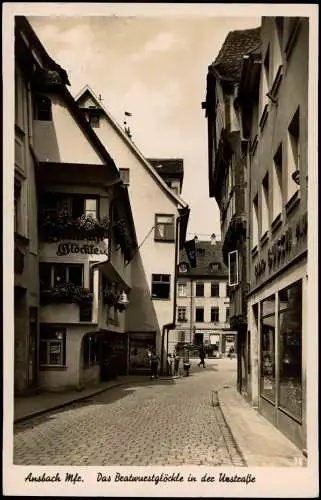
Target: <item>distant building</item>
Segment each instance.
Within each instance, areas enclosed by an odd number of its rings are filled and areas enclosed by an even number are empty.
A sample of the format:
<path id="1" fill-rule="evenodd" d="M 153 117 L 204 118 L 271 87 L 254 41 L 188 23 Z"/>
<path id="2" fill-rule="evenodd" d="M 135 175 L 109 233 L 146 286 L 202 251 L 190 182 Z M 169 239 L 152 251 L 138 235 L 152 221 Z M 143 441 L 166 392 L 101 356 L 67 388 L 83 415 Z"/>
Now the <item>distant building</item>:
<path id="1" fill-rule="evenodd" d="M 182 160 L 152 160 L 154 166 L 141 153 L 123 128 L 116 122 L 102 102 L 88 85 L 78 95 L 76 99 L 79 107 L 85 115 L 89 116 L 95 111 L 94 130 L 113 158 L 119 169 L 120 176 L 127 187 L 139 248 L 133 259 L 131 299 L 126 314 L 126 330 L 128 334 L 129 350 L 129 371 L 142 371 L 148 369 L 147 349 L 153 347 L 164 354 L 166 347 L 165 339 L 175 324 L 176 299 L 175 292 L 179 254 L 179 250 L 184 244 L 189 212 L 188 205 L 179 197 L 182 180 Z M 169 177 L 173 180 L 178 179 L 178 186 L 169 186 Z M 174 177 L 170 177 L 173 173 L 172 166 L 178 164 L 179 168 Z M 162 356 L 165 365 L 166 356 Z M 157 167 L 158 163 L 165 167 Z M 165 178 L 165 170 L 169 176 Z"/>
<path id="2" fill-rule="evenodd" d="M 183 159 L 174 159 L 170 158 L 162 159 L 150 159 L 149 157 L 148 161 L 156 170 L 171 190 L 177 195 L 181 195 L 184 176 L 184 166 Z"/>
<path id="3" fill-rule="evenodd" d="M 196 267 L 192 268 L 187 257 L 185 250 L 180 251 L 180 257 L 177 288 L 177 314 L 176 329 L 169 334 L 168 349 L 172 353 L 177 343 L 184 343 L 196 346 L 205 345 L 209 356 L 221 357 L 226 355 L 230 347 L 235 345 L 236 332 L 230 330 L 230 300 L 227 294 L 227 285 L 228 273 L 222 257 L 222 243 L 213 241 L 196 241 Z"/>

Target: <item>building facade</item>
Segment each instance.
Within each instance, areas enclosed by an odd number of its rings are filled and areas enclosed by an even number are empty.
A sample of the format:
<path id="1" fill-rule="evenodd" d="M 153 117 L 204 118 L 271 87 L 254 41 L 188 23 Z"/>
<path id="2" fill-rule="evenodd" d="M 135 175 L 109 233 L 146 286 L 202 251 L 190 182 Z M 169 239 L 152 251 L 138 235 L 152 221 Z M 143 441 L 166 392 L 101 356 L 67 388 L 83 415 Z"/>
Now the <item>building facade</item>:
<path id="1" fill-rule="evenodd" d="M 87 86 L 77 97 L 78 106 L 86 116 L 97 109 L 94 127 L 95 131 L 114 159 L 124 182 L 127 186 L 135 227 L 139 249 L 133 258 L 131 299 L 127 309 L 126 320 L 126 330 L 129 336 L 129 361 L 130 371 L 147 370 L 149 365 L 146 350 L 154 346 L 162 355 L 165 364 L 164 350 L 166 346 L 166 339 L 175 323 L 177 265 L 179 261 L 179 248 L 182 248 L 185 239 L 189 210 L 187 205 L 164 180 L 158 171 L 142 154 L 135 145 L 131 138 L 113 118 L 91 88 Z M 181 170 L 178 174 L 179 182 L 182 175 Z M 168 160 L 159 161 L 167 164 L 168 171 Z"/>
<path id="2" fill-rule="evenodd" d="M 247 165 L 247 143 L 243 138 L 240 122 L 240 109 L 238 103 L 238 91 L 241 78 L 243 57 L 249 52 L 253 52 L 260 45 L 260 28 L 246 30 L 234 31 L 228 34 L 216 59 L 208 68 L 206 102 L 202 105 L 206 110 L 208 128 L 209 172 L 209 192 L 211 197 L 215 197 L 220 209 L 223 259 L 230 270 L 229 280 L 230 316 L 231 328 L 237 330 L 237 387 L 240 392 L 250 398 L 251 390 L 248 374 L 249 358 L 248 354 L 247 321 L 247 304 L 248 282 L 247 255 L 247 216 L 248 212 L 247 197 L 248 170 Z"/>
<path id="3" fill-rule="evenodd" d="M 221 357 L 226 355 L 231 347 L 235 345 L 236 335 L 235 331 L 231 331 L 229 322 L 230 314 L 230 300 L 227 294 L 227 268 L 223 261 L 221 242 L 196 240 L 196 267 L 191 267 L 185 251 L 181 250 L 177 287 L 177 302 L 176 329 L 172 331 L 168 340 L 168 351 L 173 352 L 178 343 L 184 343 L 195 347 L 195 355 L 200 345 L 205 345 L 208 356 L 213 357 Z"/>
<path id="4" fill-rule="evenodd" d="M 260 79 L 253 83 L 255 91 L 251 93 L 250 110 L 243 100 L 243 121 L 247 126 L 251 147 L 249 153 L 249 214 L 248 225 L 250 238 L 248 316 L 251 341 L 251 359 L 252 403 L 276 426 L 302 449 L 306 448 L 306 402 L 307 304 L 308 275 L 307 270 L 307 229 L 308 145 L 308 80 L 309 58 L 309 22 L 307 18 L 271 18 L 262 18 L 261 35 L 262 41 L 261 50 Z M 256 64 L 254 57 L 250 57 L 244 72 L 245 79 Z"/>

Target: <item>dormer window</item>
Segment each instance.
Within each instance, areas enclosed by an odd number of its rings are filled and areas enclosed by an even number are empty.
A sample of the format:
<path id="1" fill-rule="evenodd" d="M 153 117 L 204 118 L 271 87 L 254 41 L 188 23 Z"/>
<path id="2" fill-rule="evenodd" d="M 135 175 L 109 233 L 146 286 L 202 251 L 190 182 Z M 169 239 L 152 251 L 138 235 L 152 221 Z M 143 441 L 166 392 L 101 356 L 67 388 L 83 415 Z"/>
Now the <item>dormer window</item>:
<path id="1" fill-rule="evenodd" d="M 90 113 L 89 116 L 89 122 L 93 129 L 94 128 L 99 128 L 100 126 L 100 116 L 96 113 Z"/>
<path id="2" fill-rule="evenodd" d="M 220 270 L 221 266 L 221 264 L 217 262 L 211 262 L 209 268 L 210 268 L 210 272 L 215 272 Z"/>
<path id="3" fill-rule="evenodd" d="M 35 119 L 39 121 L 51 121 L 52 119 L 52 105 L 51 101 L 48 97 L 39 95 L 35 97 Z"/>
<path id="4" fill-rule="evenodd" d="M 181 273 L 185 273 L 189 271 L 189 266 L 188 264 L 183 262 L 184 263 L 180 263 L 179 266 L 179 270 Z"/>

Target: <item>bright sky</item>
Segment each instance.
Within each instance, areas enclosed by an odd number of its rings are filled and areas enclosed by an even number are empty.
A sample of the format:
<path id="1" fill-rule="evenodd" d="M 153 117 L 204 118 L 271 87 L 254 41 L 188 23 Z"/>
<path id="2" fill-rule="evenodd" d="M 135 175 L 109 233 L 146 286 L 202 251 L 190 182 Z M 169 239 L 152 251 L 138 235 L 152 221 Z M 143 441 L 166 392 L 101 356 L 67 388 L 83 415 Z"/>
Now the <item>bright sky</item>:
<path id="1" fill-rule="evenodd" d="M 184 159 L 184 180 L 182 198 L 192 207 L 187 237 L 193 237 L 195 233 L 202 239 L 208 239 L 213 232 L 220 238 L 219 212 L 215 200 L 209 198 L 208 180 L 207 123 L 200 103 L 205 99 L 207 68 L 216 57 L 228 31 L 255 27 L 260 25 L 260 18 L 240 17 L 127 17 L 111 16 L 89 17 L 38 17 L 27 17 L 48 52 L 67 72 L 71 83 L 71 93 L 75 96 L 84 85 L 89 84 L 96 94 L 101 94 L 105 105 L 117 121 L 122 125 L 125 111 L 132 113 L 129 123 L 134 141 L 145 157 L 178 157 Z"/>

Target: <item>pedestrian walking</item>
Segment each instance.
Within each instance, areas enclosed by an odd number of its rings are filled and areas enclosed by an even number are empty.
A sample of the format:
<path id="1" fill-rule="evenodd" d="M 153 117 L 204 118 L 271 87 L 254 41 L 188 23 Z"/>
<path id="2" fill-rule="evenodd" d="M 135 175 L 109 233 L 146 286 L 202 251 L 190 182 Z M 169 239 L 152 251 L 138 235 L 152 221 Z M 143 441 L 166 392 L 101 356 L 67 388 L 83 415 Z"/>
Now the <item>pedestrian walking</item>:
<path id="1" fill-rule="evenodd" d="M 184 366 L 185 376 L 189 376 L 190 365 L 189 356 L 189 352 L 187 348 L 187 346 L 185 346 L 184 349 L 184 355 L 183 360 Z"/>
<path id="2" fill-rule="evenodd" d="M 200 361 L 198 364 L 199 368 L 202 363 L 203 367 L 204 369 L 205 367 L 205 350 L 203 345 L 201 345 L 199 353 Z"/>
<path id="3" fill-rule="evenodd" d="M 158 375 L 159 362 L 160 360 L 159 356 L 155 349 L 153 349 L 151 355 L 151 369 L 152 373 L 151 377 L 152 379 L 157 378 L 159 378 Z"/>
<path id="4" fill-rule="evenodd" d="M 179 371 L 179 365 L 180 357 L 177 351 L 175 351 L 174 356 L 174 375 L 177 376 Z"/>

